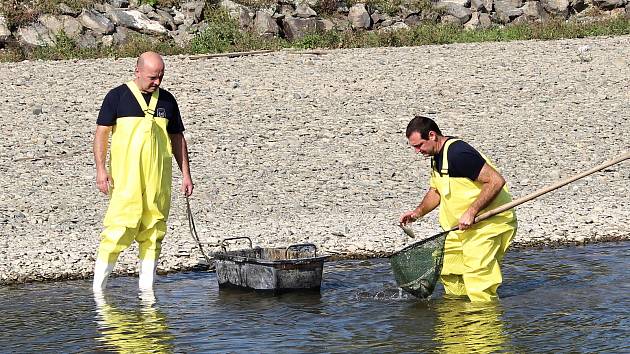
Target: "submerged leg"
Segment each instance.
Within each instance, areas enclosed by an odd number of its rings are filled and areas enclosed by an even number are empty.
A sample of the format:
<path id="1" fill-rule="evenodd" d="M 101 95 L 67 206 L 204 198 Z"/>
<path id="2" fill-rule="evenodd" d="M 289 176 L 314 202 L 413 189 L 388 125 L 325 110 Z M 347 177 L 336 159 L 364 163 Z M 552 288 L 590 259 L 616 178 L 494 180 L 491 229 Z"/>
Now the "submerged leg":
<path id="1" fill-rule="evenodd" d="M 452 274 L 444 274 L 439 277 L 444 287 L 445 293 L 446 295 L 459 297 L 467 295 L 464 281 L 462 275 Z"/>
<path id="2" fill-rule="evenodd" d="M 503 232 L 490 229 L 488 230 L 481 230 L 467 239 L 464 244 L 464 262 L 468 269 L 463 275 L 466 291 L 468 296 L 472 302 L 488 302 L 498 299 L 497 290 L 502 282 L 502 275 L 500 267 L 500 262 L 515 231 L 511 228 L 507 229 L 503 228 Z M 492 235 L 487 234 L 492 231 L 496 232 Z"/>
<path id="3" fill-rule="evenodd" d="M 466 291 L 462 275 L 466 270 L 463 258 L 462 244 L 459 233 L 454 232 L 450 232 L 445 240 L 444 251 L 444 257 L 440 280 L 444 286 L 446 295 L 453 296 L 466 296 Z"/>

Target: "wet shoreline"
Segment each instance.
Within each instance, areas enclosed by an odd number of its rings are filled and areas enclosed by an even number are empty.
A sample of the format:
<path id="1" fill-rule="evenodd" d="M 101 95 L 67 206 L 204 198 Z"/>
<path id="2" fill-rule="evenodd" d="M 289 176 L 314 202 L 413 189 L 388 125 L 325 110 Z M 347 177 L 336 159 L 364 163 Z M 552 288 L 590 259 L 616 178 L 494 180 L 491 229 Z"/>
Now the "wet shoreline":
<path id="1" fill-rule="evenodd" d="M 511 245 L 505 257 L 509 257 L 511 251 L 531 249 L 554 249 L 561 248 L 582 247 L 590 245 L 609 243 L 618 243 L 630 240 L 630 237 L 624 236 L 591 240 L 587 239 L 579 241 L 557 241 L 548 243 L 540 242 L 524 242 Z M 392 252 L 384 252 L 368 254 L 363 253 L 347 254 L 331 254 L 326 262 L 331 262 L 349 260 L 368 260 L 382 258 L 387 258 L 392 255 Z M 5 283 L 0 283 L 3 286 L 13 286 L 30 283 L 41 282 L 78 280 L 92 278 L 81 275 L 67 275 L 51 279 L 39 279 L 35 278 L 29 279 L 19 279 L 21 280 Z M 157 274 L 163 276 L 166 275 L 190 272 L 214 272 L 205 261 L 202 260 L 194 266 L 168 271 L 159 268 Z M 116 272 L 112 277 L 129 276 L 137 276 L 136 272 L 131 271 L 127 273 Z"/>

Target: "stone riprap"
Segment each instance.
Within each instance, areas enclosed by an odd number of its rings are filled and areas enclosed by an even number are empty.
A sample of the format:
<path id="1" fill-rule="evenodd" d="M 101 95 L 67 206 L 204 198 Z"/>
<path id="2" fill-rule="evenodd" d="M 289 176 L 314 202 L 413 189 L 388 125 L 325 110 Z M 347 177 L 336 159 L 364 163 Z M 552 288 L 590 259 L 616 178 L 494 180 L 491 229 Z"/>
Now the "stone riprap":
<path id="1" fill-rule="evenodd" d="M 336 5 L 314 1 L 298 1 L 294 3 L 279 1 L 263 7 L 257 6 L 249 7 L 230 0 L 220 0 L 214 4 L 227 12 L 232 19 L 237 22 L 241 31 L 253 32 L 263 37 L 281 37 L 293 41 L 313 33 L 330 31 L 341 32 L 369 30 L 388 32 L 411 28 L 423 24 L 446 24 L 472 30 L 512 24 L 535 23 L 544 23 L 550 20 L 573 20 L 579 22 L 589 22 L 618 17 L 630 17 L 630 3 L 625 0 L 575 1 L 559 0 L 465 0 L 431 1 L 432 8 L 425 7 L 429 3 L 409 1 L 398 4 L 395 14 L 381 7 L 380 12 L 376 7 L 363 3 L 356 3 L 349 8 L 342 1 Z M 78 11 L 61 2 L 57 9 L 58 14 L 42 14 L 32 22 L 18 27 L 14 24 L 9 24 L 0 5 L 0 49 L 7 43 L 14 43 L 27 48 L 47 46 L 53 46 L 62 33 L 75 42 L 78 48 L 90 48 L 120 46 L 128 43 L 131 33 L 137 32 L 152 36 L 157 42 L 170 38 L 179 46 L 187 46 L 194 37 L 205 32 L 211 25 L 204 17 L 206 2 L 197 0 L 185 1 L 171 7 L 158 7 L 135 0 L 109 0 Z M 318 8 L 328 8 L 329 15 L 321 18 L 311 6 Z"/>
<path id="2" fill-rule="evenodd" d="M 281 246 L 312 241 L 323 252 L 345 255 L 377 255 L 394 251 L 413 241 L 394 225 L 401 213 L 416 206 L 428 185 L 429 161 L 411 151 L 403 134 L 407 123 L 416 113 L 434 116 L 444 133 L 462 137 L 494 160 L 507 180 L 515 197 L 523 196 L 628 151 L 630 127 L 630 36 L 608 38 L 342 50 L 316 55 L 281 52 L 255 56 L 192 60 L 186 57 L 167 57 L 164 86 L 178 98 L 187 130 L 195 189 L 191 202 L 198 233 L 208 250 L 222 238 L 248 235 L 257 246 Z M 132 78 L 135 58 L 51 62 L 40 61 L 0 64 L 0 84 L 3 89 L 0 117 L 6 133 L 0 145 L 0 282 L 4 284 L 33 280 L 90 277 L 108 198 L 97 192 L 91 148 L 95 119 L 106 91 Z M 516 245 L 545 244 L 570 241 L 628 239 L 630 161 L 623 162 L 518 207 L 519 228 Z M 183 197 L 175 193 L 159 269 L 162 273 L 190 269 L 200 264 L 200 254 L 189 232 Z M 122 254 L 115 272 L 135 273 L 138 248 L 133 247 Z M 439 231 L 435 212 L 413 226 L 417 235 L 431 235 Z M 176 171 L 173 190 L 179 191 L 180 176 Z"/>

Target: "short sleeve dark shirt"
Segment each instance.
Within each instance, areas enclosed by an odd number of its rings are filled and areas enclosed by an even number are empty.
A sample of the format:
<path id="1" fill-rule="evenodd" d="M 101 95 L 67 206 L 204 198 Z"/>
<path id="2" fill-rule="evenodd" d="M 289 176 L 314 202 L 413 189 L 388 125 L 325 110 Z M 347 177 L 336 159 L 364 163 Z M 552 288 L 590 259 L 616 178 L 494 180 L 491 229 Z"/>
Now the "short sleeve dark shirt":
<path id="1" fill-rule="evenodd" d="M 476 180 L 485 162 L 485 160 L 477 150 L 467 143 L 461 140 L 452 143 L 448 150 L 448 172 L 450 177 L 464 177 L 474 181 Z M 436 170 L 440 171 L 442 167 L 443 155 L 443 149 L 433 157 L 436 165 Z"/>
<path id="2" fill-rule="evenodd" d="M 97 120 L 97 125 L 110 126 L 115 125 L 118 118 L 125 117 L 144 117 L 145 115 L 133 94 L 125 83 L 109 91 L 102 104 Z M 160 88 L 159 96 L 155 116 L 168 119 L 167 128 L 167 133 L 172 134 L 180 133 L 185 130 L 182 121 L 178 105 L 172 94 L 165 90 Z M 142 94 L 147 104 L 150 102 L 151 94 L 143 94 Z"/>

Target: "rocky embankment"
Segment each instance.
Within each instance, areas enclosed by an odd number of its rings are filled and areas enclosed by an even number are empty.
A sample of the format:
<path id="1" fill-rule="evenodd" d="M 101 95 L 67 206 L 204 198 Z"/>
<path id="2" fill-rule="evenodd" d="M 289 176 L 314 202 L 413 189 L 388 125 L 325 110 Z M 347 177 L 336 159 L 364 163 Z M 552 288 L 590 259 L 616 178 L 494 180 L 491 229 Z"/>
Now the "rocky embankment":
<path id="1" fill-rule="evenodd" d="M 317 55 L 282 52 L 247 57 L 192 60 L 186 57 L 168 57 L 164 86 L 178 98 L 186 124 L 196 188 L 191 201 L 197 229 L 208 250 L 223 237 L 248 236 L 258 246 L 279 246 L 312 241 L 324 252 L 342 255 L 378 255 L 398 249 L 412 241 L 393 225 L 401 213 L 415 206 L 427 187 L 428 161 L 413 153 L 406 144 L 403 128 L 416 113 L 434 116 L 445 133 L 462 137 L 496 161 L 516 198 L 628 151 L 630 99 L 630 36 L 610 38 L 346 50 Z M 5 131 L 0 149 L 0 282 L 90 277 L 107 199 L 95 189 L 91 142 L 100 102 L 109 89 L 133 77 L 134 58 L 51 62 L 0 63 L 0 82 L 3 92 L 0 114 Z M 630 162 L 624 162 L 518 207 L 519 227 L 516 246 L 629 238 Z M 159 270 L 172 272 L 197 266 L 201 256 L 188 230 L 184 198 L 175 194 Z M 136 272 L 136 246 L 122 254 L 116 272 Z M 435 212 L 413 227 L 418 235 L 431 235 L 439 230 Z M 178 189 L 179 173 L 173 183 Z"/>
<path id="2" fill-rule="evenodd" d="M 405 1 L 391 9 L 379 9 L 361 2 L 348 7 L 345 1 L 329 0 L 285 1 L 281 0 L 262 6 L 246 6 L 230 0 L 218 0 L 215 5 L 227 12 L 238 24 L 241 31 L 250 31 L 264 37 L 281 37 L 290 40 L 299 39 L 310 33 L 332 31 L 394 31 L 428 23 L 450 24 L 468 29 L 486 28 L 513 24 L 545 22 L 552 19 L 563 20 L 589 21 L 616 16 L 630 16 L 630 2 L 622 0 L 455 0 L 426 2 L 418 1 Z M 204 16 L 207 3 L 199 0 L 184 1 L 176 6 L 168 7 L 155 6 L 135 0 L 108 0 L 102 3 L 96 3 L 90 8 L 76 10 L 63 3 L 58 4 L 57 14 L 40 14 L 32 22 L 15 25 L 10 24 L 0 7 L 0 48 L 9 44 L 27 47 L 54 46 L 61 32 L 73 40 L 79 48 L 111 47 L 123 45 L 129 41 L 130 34 L 137 32 L 152 36 L 157 40 L 172 39 L 178 46 L 186 46 L 197 35 L 204 32 L 210 26 Z"/>

